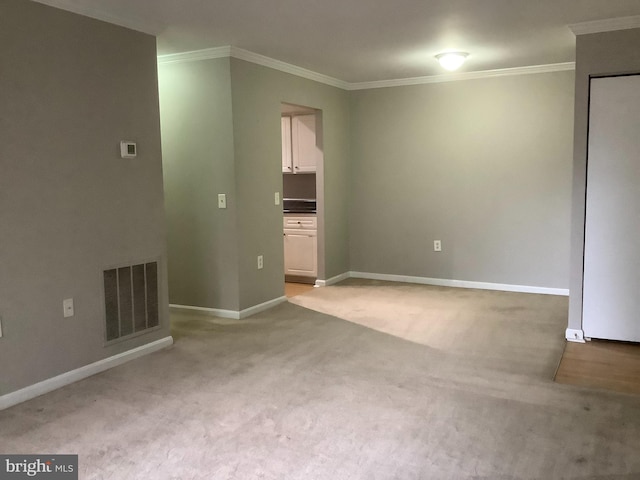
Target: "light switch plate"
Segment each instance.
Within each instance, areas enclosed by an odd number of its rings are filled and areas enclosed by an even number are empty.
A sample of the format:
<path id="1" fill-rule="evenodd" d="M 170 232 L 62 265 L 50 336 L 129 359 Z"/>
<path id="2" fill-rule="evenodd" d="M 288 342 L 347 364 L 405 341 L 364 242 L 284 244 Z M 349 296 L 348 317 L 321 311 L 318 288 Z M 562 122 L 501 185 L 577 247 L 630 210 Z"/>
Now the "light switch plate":
<path id="1" fill-rule="evenodd" d="M 440 240 L 434 240 L 434 250 L 435 252 L 439 252 L 442 251 L 442 247 L 441 242 Z"/>
<path id="2" fill-rule="evenodd" d="M 275 192 L 274 200 L 275 206 L 280 205 L 280 192 Z"/>
<path id="3" fill-rule="evenodd" d="M 72 297 L 71 299 L 67 299 L 63 300 L 63 314 L 65 318 L 72 317 L 74 314 L 74 305 Z"/>
<path id="4" fill-rule="evenodd" d="M 225 209 L 227 208 L 226 199 L 226 194 L 218 194 L 218 208 L 221 209 Z"/>

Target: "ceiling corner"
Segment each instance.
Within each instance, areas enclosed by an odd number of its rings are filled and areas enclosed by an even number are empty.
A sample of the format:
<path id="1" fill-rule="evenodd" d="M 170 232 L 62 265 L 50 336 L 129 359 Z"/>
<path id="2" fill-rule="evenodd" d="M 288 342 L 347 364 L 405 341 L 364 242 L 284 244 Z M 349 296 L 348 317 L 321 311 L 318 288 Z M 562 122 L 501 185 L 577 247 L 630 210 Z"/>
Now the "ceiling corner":
<path id="1" fill-rule="evenodd" d="M 640 15 L 637 16 L 621 17 L 580 23 L 568 25 L 569 28 L 576 36 L 581 35 L 607 32 L 612 31 L 640 28 Z"/>
<path id="2" fill-rule="evenodd" d="M 86 5 L 80 4 L 71 0 L 33 0 L 35 2 L 81 15 L 113 24 L 151 35 L 157 36 L 164 30 L 164 26 L 158 23 L 145 19 L 134 18 L 115 15 L 99 9 Z"/>

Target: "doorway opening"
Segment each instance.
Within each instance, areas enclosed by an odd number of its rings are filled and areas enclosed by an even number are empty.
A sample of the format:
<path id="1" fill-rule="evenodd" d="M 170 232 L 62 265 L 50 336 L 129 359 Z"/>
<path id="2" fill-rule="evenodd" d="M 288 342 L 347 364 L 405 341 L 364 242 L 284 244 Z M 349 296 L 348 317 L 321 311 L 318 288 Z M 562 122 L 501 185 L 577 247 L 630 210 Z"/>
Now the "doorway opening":
<path id="1" fill-rule="evenodd" d="M 283 199 L 283 234 L 285 294 L 289 297 L 303 293 L 316 285 L 317 280 L 324 277 L 323 167 L 324 163 L 322 125 L 322 110 L 289 103 L 281 103 Z"/>

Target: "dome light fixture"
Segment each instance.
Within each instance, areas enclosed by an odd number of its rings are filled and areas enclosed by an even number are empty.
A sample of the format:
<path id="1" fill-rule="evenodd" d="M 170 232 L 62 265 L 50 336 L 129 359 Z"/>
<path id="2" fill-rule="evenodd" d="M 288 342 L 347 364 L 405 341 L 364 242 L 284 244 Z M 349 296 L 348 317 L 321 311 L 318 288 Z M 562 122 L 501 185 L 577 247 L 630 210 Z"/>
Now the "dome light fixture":
<path id="1" fill-rule="evenodd" d="M 465 52 L 445 52 L 437 55 L 436 54 L 436 58 L 439 62 L 442 67 L 450 71 L 454 71 L 458 69 L 465 61 L 469 54 Z"/>

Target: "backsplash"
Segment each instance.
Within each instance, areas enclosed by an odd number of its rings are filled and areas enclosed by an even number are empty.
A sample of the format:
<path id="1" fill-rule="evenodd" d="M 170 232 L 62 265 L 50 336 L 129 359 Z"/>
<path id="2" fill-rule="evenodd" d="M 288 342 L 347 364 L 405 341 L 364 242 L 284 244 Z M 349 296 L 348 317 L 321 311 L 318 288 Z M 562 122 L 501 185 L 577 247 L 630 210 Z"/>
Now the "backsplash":
<path id="1" fill-rule="evenodd" d="M 283 198 L 293 198 L 316 199 L 316 175 L 312 173 L 307 174 L 283 174 Z"/>

